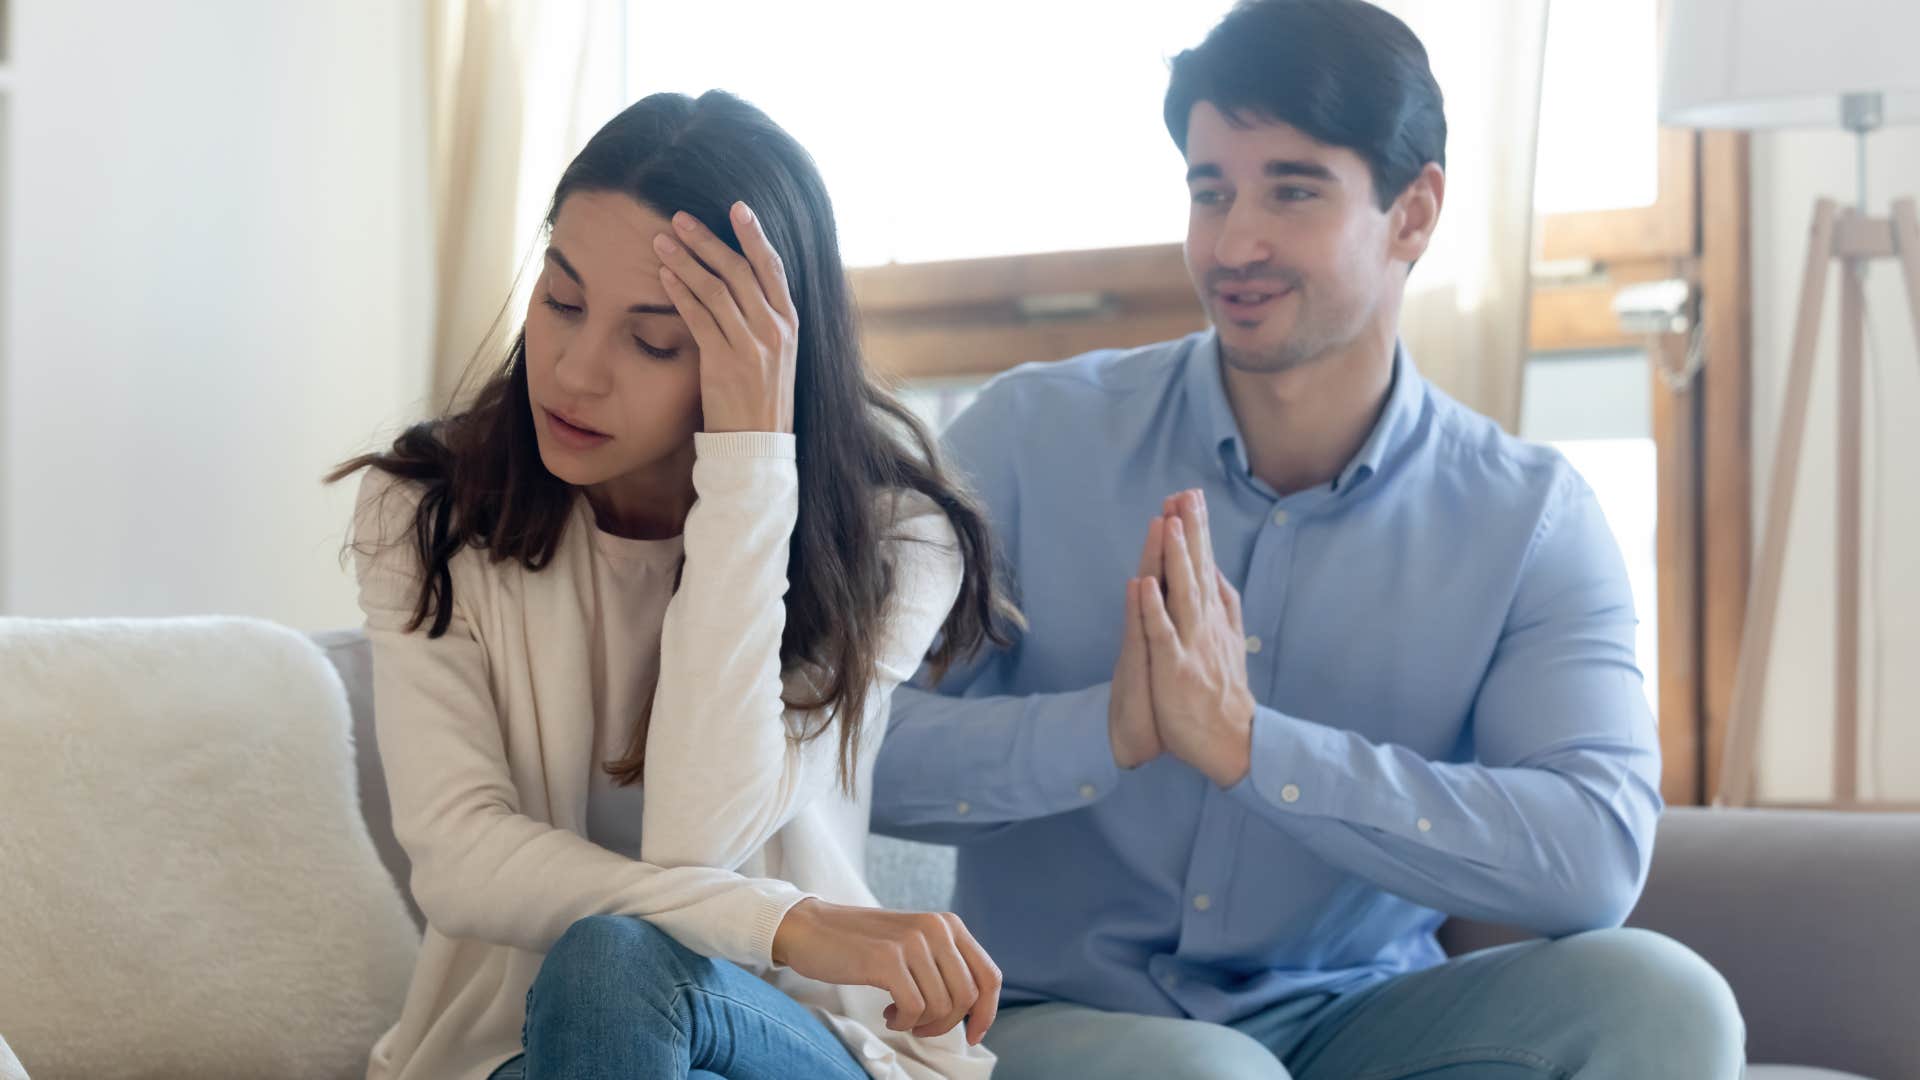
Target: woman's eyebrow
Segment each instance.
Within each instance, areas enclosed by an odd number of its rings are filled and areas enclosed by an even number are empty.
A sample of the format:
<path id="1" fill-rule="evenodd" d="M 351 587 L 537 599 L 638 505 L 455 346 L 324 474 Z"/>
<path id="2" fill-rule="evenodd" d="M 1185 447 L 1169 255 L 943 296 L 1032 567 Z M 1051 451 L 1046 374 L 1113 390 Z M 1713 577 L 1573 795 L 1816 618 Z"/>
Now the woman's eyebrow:
<path id="1" fill-rule="evenodd" d="M 581 276 L 561 252 L 556 248 L 549 246 L 545 253 L 545 258 L 554 264 L 577 285 L 584 286 Z"/>

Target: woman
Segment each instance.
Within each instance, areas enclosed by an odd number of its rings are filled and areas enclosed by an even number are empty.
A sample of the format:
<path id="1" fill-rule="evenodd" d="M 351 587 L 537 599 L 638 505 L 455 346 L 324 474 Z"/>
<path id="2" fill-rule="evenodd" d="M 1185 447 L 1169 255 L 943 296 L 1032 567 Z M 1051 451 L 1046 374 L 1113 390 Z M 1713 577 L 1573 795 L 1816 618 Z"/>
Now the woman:
<path id="1" fill-rule="evenodd" d="M 402 1017 L 372 1051 L 370 1078 L 601 1077 L 983 1077 L 992 1061 L 978 1043 L 993 1019 L 1000 974 L 956 917 L 879 911 L 862 878 L 868 780 L 892 689 L 928 658 L 937 669 L 1003 633 L 987 525 L 941 469 L 924 428 L 864 376 L 829 200 L 806 152 L 753 106 L 720 92 L 647 97 L 608 122 L 565 171 L 550 206 L 548 245 L 519 340 L 467 409 L 408 429 L 388 450 L 345 463 L 335 479 L 364 467 L 353 546 L 374 657 L 377 728 L 399 835 L 428 928 Z"/>

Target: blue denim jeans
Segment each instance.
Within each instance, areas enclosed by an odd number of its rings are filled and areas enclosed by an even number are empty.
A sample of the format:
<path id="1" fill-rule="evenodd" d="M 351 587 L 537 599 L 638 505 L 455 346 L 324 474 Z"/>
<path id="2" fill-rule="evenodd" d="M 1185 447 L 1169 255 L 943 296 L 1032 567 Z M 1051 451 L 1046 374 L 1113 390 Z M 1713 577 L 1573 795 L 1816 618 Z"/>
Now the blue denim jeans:
<path id="1" fill-rule="evenodd" d="M 1058 1002 L 1004 1010 L 985 1042 L 1000 1057 L 994 1080 L 1047 1080 L 1068 1075 L 1122 1080 L 1738 1080 L 1744 1065 L 1744 1026 L 1726 981 L 1698 956 L 1669 939 L 1641 930 L 1603 930 L 1558 940 L 1529 942 L 1472 954 L 1428 970 L 1407 974 L 1343 996 L 1318 995 L 1287 1001 L 1228 1026 L 1188 1019 L 1106 1012 Z"/>
<path id="2" fill-rule="evenodd" d="M 791 1080 L 802 1077 L 830 1080 L 865 1080 L 867 1074 L 836 1036 L 803 1007 L 772 986 L 732 964 L 699 956 L 641 919 L 619 916 L 594 916 L 575 922 L 547 955 L 529 993 L 522 1042 L 526 1052 L 497 1068 L 492 1080 L 630 1080 L 635 1077 L 743 1080 Z"/>

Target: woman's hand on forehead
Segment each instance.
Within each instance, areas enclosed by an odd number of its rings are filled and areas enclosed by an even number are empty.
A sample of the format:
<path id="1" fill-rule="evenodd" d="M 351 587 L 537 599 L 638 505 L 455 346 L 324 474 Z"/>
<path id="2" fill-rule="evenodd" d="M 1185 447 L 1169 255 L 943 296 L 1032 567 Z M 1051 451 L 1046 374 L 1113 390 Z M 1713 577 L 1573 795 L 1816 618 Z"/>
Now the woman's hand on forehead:
<path id="1" fill-rule="evenodd" d="M 659 274 L 669 298 L 691 332 L 700 350 L 702 407 L 708 432 L 751 431 L 791 432 L 799 321 L 786 282 L 782 260 L 746 203 L 734 203 L 730 216 L 744 253 L 737 252 L 685 210 L 673 214 L 674 234 L 658 233 L 653 242 L 663 264 Z"/>

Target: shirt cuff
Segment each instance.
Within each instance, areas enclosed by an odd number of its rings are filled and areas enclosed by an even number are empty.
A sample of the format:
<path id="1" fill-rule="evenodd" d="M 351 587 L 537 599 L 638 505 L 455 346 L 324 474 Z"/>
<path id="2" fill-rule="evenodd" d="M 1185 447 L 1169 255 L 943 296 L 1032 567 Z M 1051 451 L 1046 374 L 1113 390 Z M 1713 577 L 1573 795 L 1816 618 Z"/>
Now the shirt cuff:
<path id="1" fill-rule="evenodd" d="M 752 458 L 770 458 L 792 460 L 797 459 L 797 443 L 795 434 L 779 432 L 737 432 L 715 433 L 697 432 L 694 437 L 697 458 L 708 459 Z"/>
<path id="2" fill-rule="evenodd" d="M 1057 813 L 1091 804 L 1115 789 L 1120 771 L 1114 760 L 1108 720 L 1112 685 L 1105 683 L 1061 696 L 1076 700 L 1056 702 L 1062 706 L 1054 723 L 1031 725 L 1032 736 L 1025 759 L 1032 763 L 1031 779 L 1040 803 Z"/>
<path id="3" fill-rule="evenodd" d="M 1345 779 L 1346 734 L 1263 706 L 1256 706 L 1252 729 L 1250 766 L 1246 777 L 1226 791 L 1256 811 L 1270 817 L 1275 814 L 1344 817 L 1348 808 L 1344 797 L 1352 787 Z"/>

